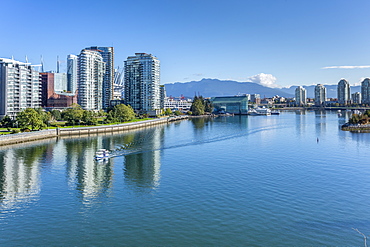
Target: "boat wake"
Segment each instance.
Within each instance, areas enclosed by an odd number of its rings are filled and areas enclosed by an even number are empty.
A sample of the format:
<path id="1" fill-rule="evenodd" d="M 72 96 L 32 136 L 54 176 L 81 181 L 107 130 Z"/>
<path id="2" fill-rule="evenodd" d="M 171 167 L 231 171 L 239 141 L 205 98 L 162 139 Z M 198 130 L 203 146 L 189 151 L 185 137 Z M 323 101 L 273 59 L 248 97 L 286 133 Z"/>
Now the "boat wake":
<path id="1" fill-rule="evenodd" d="M 160 148 L 146 148 L 145 141 L 151 137 L 147 136 L 137 141 L 129 142 L 131 143 L 126 143 L 116 148 L 117 149 L 110 150 L 111 154 L 110 158 L 119 156 L 123 156 L 144 153 L 179 148 L 190 146 L 200 145 L 217 142 L 224 141 L 232 139 L 241 138 L 252 135 L 258 133 L 275 130 L 278 129 L 287 128 L 289 127 L 285 127 L 279 126 L 280 127 L 272 126 L 264 127 L 247 131 L 244 129 L 240 131 L 227 135 L 219 135 L 212 138 L 197 140 L 192 140 L 191 142 L 183 143 L 175 145 L 164 146 Z"/>

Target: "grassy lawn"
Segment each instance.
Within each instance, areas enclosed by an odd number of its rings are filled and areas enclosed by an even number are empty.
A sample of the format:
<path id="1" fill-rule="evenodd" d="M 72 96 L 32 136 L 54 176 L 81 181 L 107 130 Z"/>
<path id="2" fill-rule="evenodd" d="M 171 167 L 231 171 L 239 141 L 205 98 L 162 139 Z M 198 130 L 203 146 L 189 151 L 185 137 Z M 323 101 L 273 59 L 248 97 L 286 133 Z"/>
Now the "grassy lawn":
<path id="1" fill-rule="evenodd" d="M 12 132 L 10 132 L 6 130 L 7 131 L 0 130 L 0 135 L 12 134 L 10 133 Z"/>

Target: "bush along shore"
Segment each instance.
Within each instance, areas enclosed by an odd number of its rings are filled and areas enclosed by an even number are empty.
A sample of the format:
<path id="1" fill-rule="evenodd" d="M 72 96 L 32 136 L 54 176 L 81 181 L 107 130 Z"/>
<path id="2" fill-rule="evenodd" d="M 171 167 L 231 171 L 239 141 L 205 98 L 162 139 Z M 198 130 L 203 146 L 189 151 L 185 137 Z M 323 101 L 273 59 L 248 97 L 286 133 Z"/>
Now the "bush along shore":
<path id="1" fill-rule="evenodd" d="M 38 140 L 56 137 L 69 136 L 89 135 L 93 134 L 106 133 L 120 131 L 125 131 L 140 128 L 144 128 L 159 124 L 164 124 L 169 122 L 182 120 L 188 118 L 188 116 L 184 115 L 183 116 L 171 117 L 166 117 L 140 121 L 118 124 L 110 125 L 106 125 L 86 127 L 61 128 L 41 130 L 40 131 L 26 132 L 9 135 L 4 135 L 0 136 L 0 146 L 20 143 Z"/>
<path id="2" fill-rule="evenodd" d="M 363 113 L 356 113 L 352 114 L 352 115 L 348 122 L 343 125 L 342 125 L 341 129 L 345 131 L 370 131 L 370 110 L 367 110 Z"/>

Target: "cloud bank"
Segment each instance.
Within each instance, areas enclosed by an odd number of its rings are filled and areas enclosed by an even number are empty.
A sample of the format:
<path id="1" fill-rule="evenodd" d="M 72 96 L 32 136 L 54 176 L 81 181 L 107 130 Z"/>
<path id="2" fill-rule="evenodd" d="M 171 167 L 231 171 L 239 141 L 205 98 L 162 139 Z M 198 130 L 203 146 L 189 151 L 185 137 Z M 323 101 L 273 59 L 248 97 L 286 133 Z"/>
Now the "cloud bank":
<path id="1" fill-rule="evenodd" d="M 267 74 L 261 73 L 256 75 L 255 75 L 248 78 L 249 81 L 254 83 L 262 85 L 267 87 L 276 88 L 281 87 L 278 85 L 274 83 L 277 81 L 277 78 L 270 74 Z"/>
<path id="2" fill-rule="evenodd" d="M 370 68 L 370 65 L 366 65 L 364 66 L 331 66 L 320 68 L 323 69 L 363 69 Z"/>

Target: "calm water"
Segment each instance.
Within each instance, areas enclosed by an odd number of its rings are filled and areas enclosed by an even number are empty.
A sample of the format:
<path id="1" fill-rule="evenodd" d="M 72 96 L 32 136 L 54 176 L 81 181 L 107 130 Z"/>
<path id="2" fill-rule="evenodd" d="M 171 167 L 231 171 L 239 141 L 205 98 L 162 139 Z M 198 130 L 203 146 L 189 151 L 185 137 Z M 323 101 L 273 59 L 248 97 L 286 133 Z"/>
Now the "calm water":
<path id="1" fill-rule="evenodd" d="M 283 112 L 280 116 L 222 117 L 214 119 L 195 119 L 128 132 L 78 138 L 50 140 L 0 148 L 0 246 L 7 246 L 344 246 L 363 246 L 363 237 L 351 228 L 356 228 L 370 236 L 370 133 L 353 133 L 340 131 L 340 126 L 347 120 L 333 112 Z M 98 163 L 93 160 L 94 153 L 98 148 L 121 149 L 115 157 L 104 163 Z"/>

